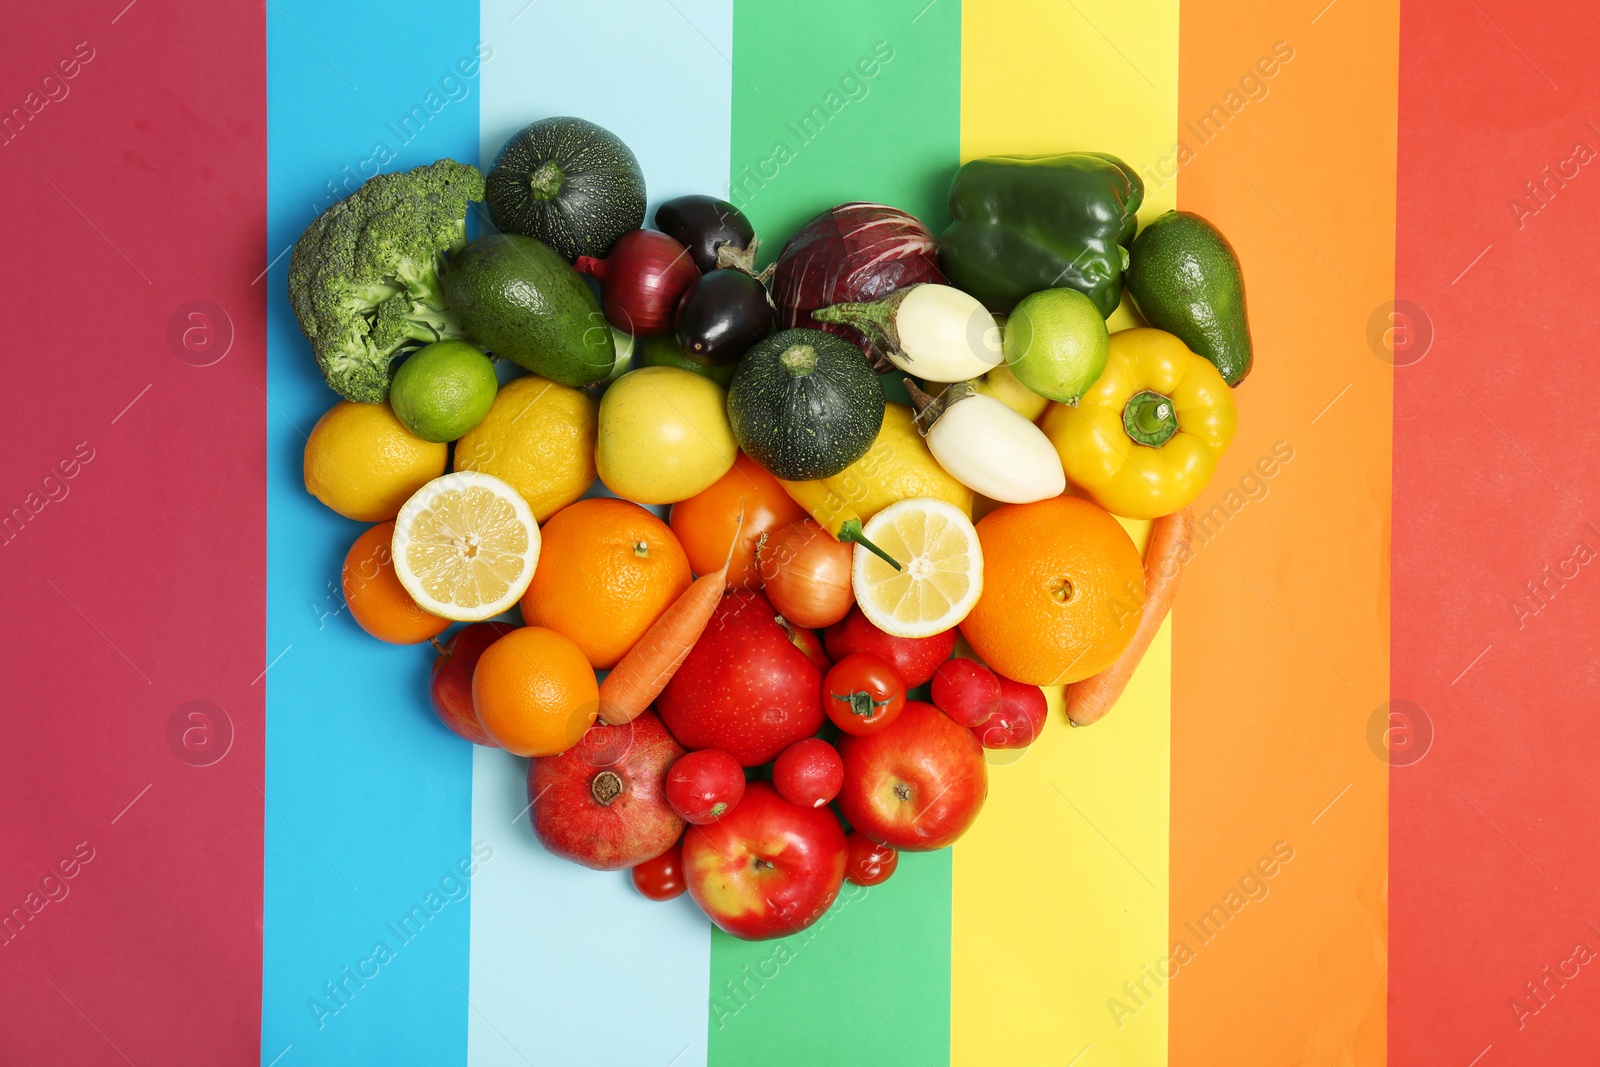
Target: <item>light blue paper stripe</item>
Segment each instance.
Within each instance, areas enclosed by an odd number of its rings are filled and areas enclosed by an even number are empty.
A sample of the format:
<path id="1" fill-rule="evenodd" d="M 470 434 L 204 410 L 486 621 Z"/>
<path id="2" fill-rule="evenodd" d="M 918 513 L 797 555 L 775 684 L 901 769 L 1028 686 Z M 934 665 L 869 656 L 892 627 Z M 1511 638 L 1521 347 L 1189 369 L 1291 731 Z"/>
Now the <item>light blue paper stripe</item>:
<path id="1" fill-rule="evenodd" d="M 473 766 L 473 836 L 492 845 L 496 857 L 478 875 L 472 898 L 472 1016 L 468 1022 L 470 1067 L 496 1067 L 595 1062 L 689 1067 L 705 1063 L 710 942 L 708 922 L 686 897 L 661 905 L 638 896 L 625 873 L 595 873 L 548 856 L 533 837 L 527 816 L 526 761 L 478 749 Z M 693 192 L 722 195 L 730 167 L 732 0 L 675 0 L 656 3 L 482 0 L 482 31 L 494 54 L 483 70 L 482 163 L 487 166 L 509 135 L 529 121 L 554 115 L 576 115 L 598 123 L 619 135 L 634 150 L 645 172 L 652 210 L 665 198 Z"/>
<path id="2" fill-rule="evenodd" d="M 458 878 L 460 863 L 472 864 L 470 747 L 436 724 L 425 698 L 431 649 L 382 645 L 360 631 L 343 609 L 338 590 L 341 559 L 363 526 L 336 516 L 304 492 L 301 474 L 304 434 L 337 398 L 323 384 L 286 300 L 287 254 L 259 282 L 269 290 L 268 497 L 267 760 L 261 1063 L 283 1067 L 388 1063 L 450 1065 L 467 1059 L 469 904 Z M 445 156 L 476 159 L 481 78 L 477 66 L 477 6 L 392 0 L 380 5 L 275 0 L 267 5 L 269 146 L 268 257 L 284 253 L 317 212 L 377 170 L 405 169 Z"/>

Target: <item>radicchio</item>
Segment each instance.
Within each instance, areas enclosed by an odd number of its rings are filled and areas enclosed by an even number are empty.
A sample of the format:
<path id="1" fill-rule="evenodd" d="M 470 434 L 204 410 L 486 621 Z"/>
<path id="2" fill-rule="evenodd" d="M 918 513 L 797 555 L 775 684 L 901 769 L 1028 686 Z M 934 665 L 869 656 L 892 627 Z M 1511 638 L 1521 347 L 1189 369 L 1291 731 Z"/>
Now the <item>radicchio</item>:
<path id="1" fill-rule="evenodd" d="M 947 281 L 938 264 L 936 238 L 919 220 L 904 211 L 877 203 L 851 202 L 826 210 L 810 220 L 784 246 L 777 261 L 772 287 L 782 327 L 802 326 L 836 333 L 858 345 L 879 370 L 889 369 L 889 363 L 868 339 L 849 326 L 816 323 L 810 313 L 836 303 L 872 301 L 909 285 L 926 282 L 943 284 Z"/>

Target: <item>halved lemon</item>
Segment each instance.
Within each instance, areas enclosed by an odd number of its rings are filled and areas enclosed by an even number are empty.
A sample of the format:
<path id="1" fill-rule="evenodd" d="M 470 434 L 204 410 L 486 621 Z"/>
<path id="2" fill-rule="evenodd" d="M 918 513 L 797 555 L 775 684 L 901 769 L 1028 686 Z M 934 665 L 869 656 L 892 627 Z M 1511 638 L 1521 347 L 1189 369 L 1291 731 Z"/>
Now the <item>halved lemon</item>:
<path id="1" fill-rule="evenodd" d="M 410 596 L 426 611 L 456 621 L 482 621 L 504 612 L 517 602 L 531 581 L 540 552 L 541 534 L 528 505 L 510 485 L 495 476 L 464 470 L 429 481 L 406 502 L 395 521 L 392 549 L 395 573 Z"/>
<path id="2" fill-rule="evenodd" d="M 897 637 L 914 638 L 930 636 L 952 628 L 965 618 L 982 592 L 983 555 L 976 530 L 967 515 L 945 500 L 915 497 L 897 502 L 878 512 L 864 527 L 864 536 L 902 564 L 899 571 L 859 544 L 854 549 L 852 580 L 856 601 L 869 621 L 882 630 Z"/>

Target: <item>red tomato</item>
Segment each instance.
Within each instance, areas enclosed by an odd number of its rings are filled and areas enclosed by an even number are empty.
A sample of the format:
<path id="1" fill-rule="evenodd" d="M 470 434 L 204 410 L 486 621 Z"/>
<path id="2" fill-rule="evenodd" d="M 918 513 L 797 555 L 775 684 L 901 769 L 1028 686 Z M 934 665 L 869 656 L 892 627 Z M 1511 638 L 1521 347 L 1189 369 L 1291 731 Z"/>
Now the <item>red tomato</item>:
<path id="1" fill-rule="evenodd" d="M 746 782 L 743 769 L 738 760 L 726 752 L 714 748 L 687 753 L 670 766 L 664 791 L 668 803 L 681 818 L 694 825 L 704 825 L 717 821 L 735 807 L 743 796 Z"/>
<path id="2" fill-rule="evenodd" d="M 818 808 L 828 803 L 837 796 L 843 785 L 843 762 L 836 749 L 823 739 L 813 737 L 797 741 L 779 754 L 772 767 L 772 784 L 787 801 L 805 808 Z"/>
<path id="3" fill-rule="evenodd" d="M 905 703 L 905 685 L 894 666 L 877 655 L 858 653 L 844 657 L 830 670 L 824 683 L 823 697 L 827 714 L 843 732 L 858 736 L 867 736 L 883 730 L 897 718 Z"/>
<path id="4" fill-rule="evenodd" d="M 875 842 L 859 831 L 853 831 L 847 837 L 847 858 L 845 876 L 851 883 L 862 886 L 874 886 L 886 881 L 895 871 L 898 861 L 898 851 L 891 846 Z"/>
<path id="5" fill-rule="evenodd" d="M 728 472 L 701 493 L 672 506 L 669 524 L 685 550 L 693 573 L 703 575 L 718 570 L 727 556 L 742 508 L 745 519 L 729 567 L 727 584 L 730 589 L 759 589 L 761 585 L 754 548 L 761 535 L 774 532 L 807 515 L 805 511 L 786 493 L 776 478 L 741 452 Z"/>
<path id="6" fill-rule="evenodd" d="M 940 665 L 952 655 L 955 646 L 956 632 L 955 628 L 930 637 L 913 639 L 894 637 L 878 629 L 865 618 L 859 607 L 853 607 L 846 618 L 825 630 L 825 644 L 829 656 L 837 662 L 853 653 L 865 652 L 879 656 L 894 665 L 908 689 L 928 683 Z"/>
<path id="7" fill-rule="evenodd" d="M 687 887 L 682 860 L 681 840 L 659 856 L 633 867 L 631 873 L 633 883 L 641 894 L 654 901 L 666 901 L 681 895 Z"/>

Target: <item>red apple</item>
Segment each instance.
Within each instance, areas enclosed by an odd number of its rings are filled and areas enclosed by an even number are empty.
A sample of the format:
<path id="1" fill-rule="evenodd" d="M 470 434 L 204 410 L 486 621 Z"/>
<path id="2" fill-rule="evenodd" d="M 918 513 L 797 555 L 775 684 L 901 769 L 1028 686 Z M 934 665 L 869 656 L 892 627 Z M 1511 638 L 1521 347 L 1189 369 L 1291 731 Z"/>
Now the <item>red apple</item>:
<path id="1" fill-rule="evenodd" d="M 744 770 L 733 756 L 720 750 L 706 749 L 688 753 L 675 762 L 669 771 L 666 783 L 666 798 L 677 814 L 691 824 L 703 825 L 715 822 L 738 804 L 743 795 L 746 785 Z"/>
<path id="2" fill-rule="evenodd" d="M 478 720 L 473 707 L 471 684 L 474 669 L 484 650 L 500 637 L 517 628 L 511 624 L 502 622 L 484 622 L 469 625 L 456 632 L 444 645 L 433 665 L 430 680 L 430 701 L 440 721 L 456 734 L 475 744 L 491 747 L 499 747 L 488 735 Z"/>
<path id="3" fill-rule="evenodd" d="M 707 826 L 690 828 L 683 841 L 684 869 L 691 897 L 721 930 L 744 940 L 761 940 L 795 934 L 817 921 L 837 897 L 842 884 L 847 854 L 846 837 L 835 816 L 827 808 L 807 809 L 784 800 L 769 783 L 751 782 L 741 803 L 721 821 Z"/>
<path id="4" fill-rule="evenodd" d="M 573 748 L 554 756 L 530 759 L 528 781 L 533 829 L 548 852 L 596 870 L 617 870 L 636 866 L 663 853 L 679 838 L 685 824 L 665 800 L 665 781 L 669 768 L 684 752 L 654 713 L 647 711 L 631 722 L 615 726 L 598 724 L 590 728 Z"/>
<path id="5" fill-rule="evenodd" d="M 988 749 L 1012 749 L 1027 748 L 1044 728 L 1049 706 L 1040 687 L 999 677 L 1000 701 L 998 709 L 986 720 L 971 729 L 982 745 Z"/>
<path id="6" fill-rule="evenodd" d="M 772 784 L 785 799 L 802 807 L 819 808 L 833 800 L 839 793 L 843 780 L 843 765 L 837 750 L 825 740 L 813 737 L 803 739 L 785 749 L 774 761 L 772 769 Z"/>
<path id="7" fill-rule="evenodd" d="M 949 658 L 954 651 L 957 633 L 954 628 L 926 638 L 901 638 L 892 636 L 879 629 L 866 619 L 858 606 L 854 606 L 844 620 L 826 629 L 824 635 L 827 654 L 836 662 L 853 653 L 868 653 L 886 660 L 894 666 L 908 689 L 925 684 L 932 678 L 939 665 Z"/>
<path id="8" fill-rule="evenodd" d="M 705 630 L 657 700 L 656 707 L 670 732 L 688 749 L 716 748 L 729 752 L 746 768 L 768 762 L 791 743 L 816 732 L 824 720 L 821 698 L 822 673 L 792 638 L 793 632 L 759 591 L 725 594 Z"/>
<path id="9" fill-rule="evenodd" d="M 851 826 L 876 841 L 909 851 L 935 850 L 950 845 L 974 822 L 987 795 L 987 774 L 982 747 L 972 733 L 929 703 L 907 702 L 898 719 L 882 732 L 867 736 L 843 736 L 839 747 L 845 763 L 845 781 L 838 803 Z"/>

